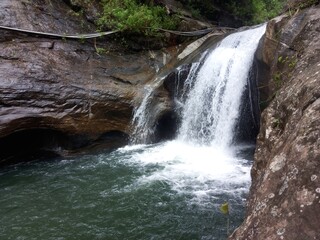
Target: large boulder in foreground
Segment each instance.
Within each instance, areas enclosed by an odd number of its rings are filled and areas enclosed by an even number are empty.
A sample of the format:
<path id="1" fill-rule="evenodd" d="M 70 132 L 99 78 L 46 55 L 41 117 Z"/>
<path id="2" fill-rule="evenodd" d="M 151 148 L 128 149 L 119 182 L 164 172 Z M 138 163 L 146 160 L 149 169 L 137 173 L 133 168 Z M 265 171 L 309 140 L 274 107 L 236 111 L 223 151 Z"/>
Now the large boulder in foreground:
<path id="1" fill-rule="evenodd" d="M 261 127 L 257 142 L 254 164 L 252 170 L 252 183 L 248 203 L 247 215 L 242 225 L 228 239 L 274 239 L 303 240 L 320 239 L 320 176 L 319 172 L 320 166 L 320 10 L 319 6 L 302 11 L 288 19 L 274 20 L 269 23 L 263 49 L 263 60 L 271 67 L 270 88 L 275 90 L 275 95 L 268 107 L 262 113 Z"/>
<path id="2" fill-rule="evenodd" d="M 159 69 L 176 54 L 178 48 L 170 48 L 157 51 L 146 51 L 132 52 L 124 51 L 118 43 L 106 37 L 95 42 L 91 40 L 84 41 L 76 40 L 56 39 L 25 35 L 0 29 L 0 165 L 12 164 L 19 160 L 26 160 L 28 156 L 37 157 L 38 151 L 47 151 L 61 154 L 90 145 L 105 141 L 112 147 L 124 144 L 128 139 L 132 131 L 131 126 L 131 121 L 137 97 L 141 99 L 143 93 L 143 84 L 153 79 Z M 62 1 L 37 1 L 2 0 L 0 4 L 0 25 L 38 31 L 72 34 L 82 31 L 92 32 L 93 26 L 84 19 L 82 26 L 77 14 Z M 161 101 L 156 104 L 167 106 L 165 93 L 163 91 Z M 99 53 L 103 49 L 103 54 Z"/>

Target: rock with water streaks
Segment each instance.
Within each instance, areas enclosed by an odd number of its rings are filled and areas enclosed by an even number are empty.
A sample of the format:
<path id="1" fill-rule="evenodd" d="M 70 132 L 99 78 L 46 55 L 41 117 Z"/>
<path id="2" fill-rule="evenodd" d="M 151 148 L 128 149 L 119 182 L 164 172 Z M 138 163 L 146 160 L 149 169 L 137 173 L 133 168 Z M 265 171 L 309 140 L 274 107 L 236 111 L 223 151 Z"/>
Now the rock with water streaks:
<path id="1" fill-rule="evenodd" d="M 113 146 L 117 146 L 127 141 L 131 131 L 131 121 L 136 98 L 141 98 L 143 94 L 143 84 L 152 79 L 160 68 L 176 54 L 177 48 L 173 48 L 156 51 L 124 52 L 115 41 L 109 41 L 107 37 L 94 43 L 91 39 L 85 42 L 60 39 L 43 38 L 1 30 L 0 43 L 0 165 L 15 163 L 16 159 L 22 160 L 27 155 L 34 155 L 33 151 L 46 150 L 62 153 L 66 150 L 73 150 L 105 140 Z M 78 18 L 66 4 L 61 1 L 37 1 L 4 0 L 0 2 L 0 25 L 15 27 L 31 30 L 59 33 L 76 33 L 81 31 L 92 32 L 90 23 L 86 22 L 80 27 Z M 95 43 L 98 48 L 103 48 L 106 52 L 100 55 L 96 52 Z M 165 102 L 167 98 L 163 95 L 160 100 Z"/>
<path id="2" fill-rule="evenodd" d="M 269 23 L 263 46 L 263 61 L 271 68 L 270 81 L 270 92 L 275 92 L 275 96 L 270 96 L 272 100 L 268 107 L 262 113 L 261 127 L 257 142 L 257 147 L 252 172 L 252 184 L 249 197 L 247 215 L 243 224 L 231 235 L 229 239 L 286 239 L 290 240 L 295 239 L 320 239 L 320 176 L 319 172 L 320 166 L 320 5 L 301 11 L 292 17 L 273 20 Z"/>

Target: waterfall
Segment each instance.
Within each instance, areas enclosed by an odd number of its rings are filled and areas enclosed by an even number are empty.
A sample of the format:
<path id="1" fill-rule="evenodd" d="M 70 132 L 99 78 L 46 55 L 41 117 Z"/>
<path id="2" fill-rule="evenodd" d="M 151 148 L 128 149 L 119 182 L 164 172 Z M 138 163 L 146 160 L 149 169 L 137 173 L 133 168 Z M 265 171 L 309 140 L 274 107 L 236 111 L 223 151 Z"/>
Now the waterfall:
<path id="1" fill-rule="evenodd" d="M 239 118 L 239 114 L 241 107 L 241 98 L 248 82 L 249 75 L 253 60 L 254 54 L 256 50 L 260 39 L 265 31 L 265 24 L 258 27 L 243 31 L 234 33 L 225 38 L 212 50 L 208 50 L 202 54 L 198 62 L 193 63 L 184 84 L 183 88 L 175 87 L 181 91 L 177 93 L 174 101 L 181 116 L 181 125 L 178 131 L 178 135 L 177 139 L 182 141 L 200 145 L 213 145 L 223 147 L 229 146 L 233 142 L 235 126 Z M 134 129 L 132 143 L 147 143 L 150 136 L 154 133 L 155 119 L 150 109 L 150 105 L 154 94 L 154 90 L 161 85 L 164 78 L 158 78 L 153 84 L 145 86 L 143 90 L 144 91 L 143 98 L 140 105 L 135 108 L 133 119 Z M 182 68 L 177 68 L 177 74 L 179 79 L 179 72 Z M 181 84 L 179 80 L 177 84 Z"/>
<path id="2" fill-rule="evenodd" d="M 193 87 L 189 92 L 184 104 L 182 115 L 182 123 L 179 132 L 178 139 L 199 144 L 213 145 L 223 147 L 230 145 L 233 141 L 235 125 L 239 117 L 239 113 L 241 105 L 241 98 L 246 86 L 255 51 L 256 51 L 259 41 L 265 31 L 265 24 L 263 26 L 232 34 L 223 39 L 217 47 L 209 53 L 206 53 L 206 58 L 203 64 L 199 66 L 194 75 L 189 75 L 188 83 L 193 82 Z"/>
<path id="3" fill-rule="evenodd" d="M 144 87 L 143 98 L 141 104 L 135 109 L 133 118 L 132 122 L 135 127 L 132 136 L 133 136 L 131 142 L 135 143 L 139 143 L 139 141 L 143 143 L 147 141 L 148 137 L 152 132 L 152 130 L 149 125 L 150 119 L 147 108 L 148 108 L 149 100 L 151 99 L 155 86 L 158 86 L 157 82 L 154 86 L 147 85 Z"/>

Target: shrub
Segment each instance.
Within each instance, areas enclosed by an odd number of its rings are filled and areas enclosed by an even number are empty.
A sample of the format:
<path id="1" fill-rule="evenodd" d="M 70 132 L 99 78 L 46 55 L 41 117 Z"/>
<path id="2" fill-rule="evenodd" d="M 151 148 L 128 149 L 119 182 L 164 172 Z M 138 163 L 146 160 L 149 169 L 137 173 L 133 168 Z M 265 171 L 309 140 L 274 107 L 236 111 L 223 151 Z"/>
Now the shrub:
<path id="1" fill-rule="evenodd" d="M 283 9 L 284 3 L 285 5 L 285 0 L 253 0 L 246 3 L 246 1 L 231 1 L 227 6 L 227 8 L 231 13 L 240 18 L 243 19 L 246 24 L 258 24 L 267 21 L 272 18 L 280 14 Z"/>
<path id="2" fill-rule="evenodd" d="M 256 23 L 260 23 L 268 20 L 280 14 L 283 9 L 285 2 L 284 0 L 253 0 L 253 11 L 252 22 L 256 24 Z"/>
<path id="3" fill-rule="evenodd" d="M 157 30 L 158 28 L 173 29 L 176 27 L 177 23 L 175 17 L 169 16 L 167 15 L 166 11 L 163 7 L 151 5 L 142 4 L 135 0 L 102 0 L 103 8 L 103 12 L 98 22 L 99 26 L 102 28 L 116 29 L 122 31 L 126 31 L 136 33 L 142 33 L 146 35 L 156 35 Z"/>

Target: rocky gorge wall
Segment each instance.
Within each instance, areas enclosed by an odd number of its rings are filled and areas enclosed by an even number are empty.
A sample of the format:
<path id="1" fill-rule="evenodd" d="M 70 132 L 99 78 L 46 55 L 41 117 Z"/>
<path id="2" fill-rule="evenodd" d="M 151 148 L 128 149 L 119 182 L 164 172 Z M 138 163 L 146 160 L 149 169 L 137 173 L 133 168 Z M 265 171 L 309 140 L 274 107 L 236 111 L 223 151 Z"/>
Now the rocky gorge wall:
<path id="1" fill-rule="evenodd" d="M 35 151 L 42 150 L 64 155 L 78 149 L 91 145 L 107 143 L 106 148 L 120 146 L 126 143 L 132 130 L 131 121 L 135 105 L 143 93 L 143 85 L 154 78 L 158 70 L 171 60 L 178 53 L 178 47 L 165 48 L 153 51 L 124 51 L 118 39 L 112 40 L 107 37 L 96 40 L 89 40 L 85 41 L 48 38 L 23 34 L 4 30 L 0 30 L 0 154 L 0 165 L 11 164 L 24 159 L 28 155 L 33 155 Z M 62 1 L 36 1 L 4 0 L 0 3 L 0 25 L 30 30 L 63 34 L 89 33 L 94 32 L 92 23 L 82 16 L 77 15 L 69 6 Z M 157 94 L 158 98 L 157 104 L 164 109 L 169 107 L 166 101 L 166 92 L 159 90 Z M 96 49 L 103 49 L 105 54 L 99 54 Z"/>
<path id="2" fill-rule="evenodd" d="M 252 184 L 247 205 L 247 216 L 242 224 L 228 239 L 293 239 L 302 240 L 320 239 L 320 177 L 319 173 L 320 165 L 320 5 L 297 12 L 291 16 L 281 16 L 269 22 L 265 38 L 261 46 L 260 60 L 270 69 L 269 82 L 264 86 L 259 86 L 269 93 L 269 97 L 271 101 L 262 113 L 260 133 L 259 132 L 252 171 Z"/>
<path id="3" fill-rule="evenodd" d="M 172 45 L 172 40 L 177 44 L 177 37 L 167 33 L 163 40 L 132 35 L 124 36 L 120 34 L 87 40 L 83 39 L 55 38 L 51 36 L 10 31 L 2 28 L 0 32 L 0 77 L 0 148 L 7 150 L 0 152 L 0 166 L 28 160 L 27 155 L 36 160 L 43 152 L 65 156 L 97 146 L 104 149 L 112 149 L 127 144 L 133 133 L 132 124 L 134 110 L 141 102 L 148 88 L 155 80 L 163 77 L 177 67 L 180 54 L 185 58 L 204 42 L 209 37 L 199 38 L 191 47 L 187 43 Z M 0 26 L 10 27 L 39 32 L 59 34 L 63 36 L 97 32 L 94 22 L 101 7 L 98 1 L 60 1 L 56 0 L 14 1 L 5 0 L 0 2 Z M 151 128 L 155 128 L 153 139 L 155 141 L 173 137 L 176 117 L 173 110 L 174 106 L 169 92 L 162 85 L 154 91 L 149 110 L 153 120 Z M 188 18 L 181 18 L 181 30 L 188 31 L 206 28 L 211 24 Z M 218 29 L 211 37 L 215 38 L 225 32 Z M 184 40 L 196 40 L 191 37 Z"/>

